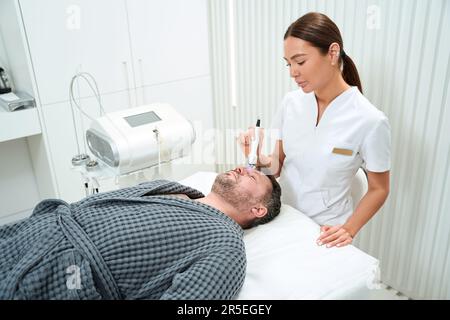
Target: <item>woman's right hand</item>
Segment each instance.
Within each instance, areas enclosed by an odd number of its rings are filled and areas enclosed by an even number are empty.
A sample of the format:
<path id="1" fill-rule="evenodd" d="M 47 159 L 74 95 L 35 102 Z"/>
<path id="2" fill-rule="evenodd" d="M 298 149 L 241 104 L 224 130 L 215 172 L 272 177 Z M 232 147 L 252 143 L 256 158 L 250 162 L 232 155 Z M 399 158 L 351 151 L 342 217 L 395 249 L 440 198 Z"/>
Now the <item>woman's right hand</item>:
<path id="1" fill-rule="evenodd" d="M 251 142 L 255 135 L 255 127 L 249 127 L 247 131 L 240 134 L 238 138 L 238 142 L 245 157 L 247 158 L 250 152 L 251 148 Z M 261 154 L 261 147 L 263 142 L 264 136 L 264 130 L 263 128 L 259 128 L 259 142 L 257 150 L 258 159 Z"/>

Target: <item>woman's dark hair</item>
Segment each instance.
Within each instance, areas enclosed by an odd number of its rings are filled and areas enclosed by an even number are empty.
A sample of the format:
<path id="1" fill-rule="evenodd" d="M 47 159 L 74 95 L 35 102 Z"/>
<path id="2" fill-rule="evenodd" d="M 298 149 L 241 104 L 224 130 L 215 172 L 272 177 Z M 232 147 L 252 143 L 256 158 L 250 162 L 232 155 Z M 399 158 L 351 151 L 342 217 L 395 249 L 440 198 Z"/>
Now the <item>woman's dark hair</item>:
<path id="1" fill-rule="evenodd" d="M 339 66 L 343 65 L 342 77 L 350 86 L 357 86 L 360 92 L 362 93 L 362 86 L 356 66 L 352 60 L 344 51 L 342 38 L 339 30 L 335 23 L 327 16 L 321 13 L 315 12 L 311 12 L 304 15 L 290 25 L 284 36 L 284 41 L 289 37 L 293 37 L 301 39 L 310 43 L 315 47 L 317 47 L 323 55 L 328 53 L 330 45 L 335 42 L 339 44 L 341 51 L 339 57 Z"/>

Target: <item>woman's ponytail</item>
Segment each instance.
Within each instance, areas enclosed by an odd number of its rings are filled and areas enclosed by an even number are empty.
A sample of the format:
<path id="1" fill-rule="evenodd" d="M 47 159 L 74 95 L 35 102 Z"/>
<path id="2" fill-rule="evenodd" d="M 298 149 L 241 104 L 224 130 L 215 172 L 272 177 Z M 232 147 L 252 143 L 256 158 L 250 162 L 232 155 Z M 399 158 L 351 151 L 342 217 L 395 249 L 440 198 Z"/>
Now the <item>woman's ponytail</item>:
<path id="1" fill-rule="evenodd" d="M 341 51 L 341 56 L 343 65 L 342 76 L 346 83 L 352 86 L 357 86 L 360 92 L 363 93 L 362 87 L 359 75 L 356 67 L 352 59 L 342 50 Z"/>

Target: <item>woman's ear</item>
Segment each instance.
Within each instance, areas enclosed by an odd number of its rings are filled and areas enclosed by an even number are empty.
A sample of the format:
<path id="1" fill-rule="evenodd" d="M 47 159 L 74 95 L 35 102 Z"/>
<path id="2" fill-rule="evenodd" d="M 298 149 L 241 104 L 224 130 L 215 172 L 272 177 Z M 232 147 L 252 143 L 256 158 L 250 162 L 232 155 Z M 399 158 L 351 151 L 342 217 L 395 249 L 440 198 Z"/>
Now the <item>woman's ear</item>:
<path id="1" fill-rule="evenodd" d="M 339 44 L 337 42 L 333 42 L 329 47 L 329 49 L 328 54 L 331 60 L 331 64 L 333 65 L 338 64 L 339 60 L 340 48 Z"/>
<path id="2" fill-rule="evenodd" d="M 262 206 L 258 207 L 252 207 L 251 210 L 252 215 L 256 218 L 260 218 L 264 217 L 267 213 L 268 211 L 266 207 Z"/>

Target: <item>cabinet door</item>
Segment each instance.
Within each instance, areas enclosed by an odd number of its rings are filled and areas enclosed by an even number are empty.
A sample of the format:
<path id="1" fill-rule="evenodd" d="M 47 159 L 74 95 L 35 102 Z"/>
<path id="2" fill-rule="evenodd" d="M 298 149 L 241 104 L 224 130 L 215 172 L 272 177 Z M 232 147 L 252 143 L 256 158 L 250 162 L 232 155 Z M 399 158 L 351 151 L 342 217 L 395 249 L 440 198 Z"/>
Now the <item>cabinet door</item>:
<path id="1" fill-rule="evenodd" d="M 36 181 L 33 169 L 33 165 L 30 158 L 26 139 L 17 139 L 0 143 L 0 225 L 26 216 L 30 213 L 32 209 L 40 199 L 38 191 L 36 187 Z"/>
<path id="2" fill-rule="evenodd" d="M 149 102 L 162 102 L 171 104 L 174 108 L 195 125 L 200 126 L 204 129 L 210 129 L 214 127 L 213 120 L 212 94 L 211 85 L 211 79 L 208 75 L 203 77 L 198 77 L 180 81 L 176 81 L 161 85 L 145 87 L 144 95 Z"/>
<path id="3" fill-rule="evenodd" d="M 68 100 L 70 80 L 75 73 L 82 71 L 91 73 L 95 78 L 101 93 L 109 93 L 126 90 L 135 87 L 133 78 L 125 2 L 121 0 L 20 0 L 20 4 L 34 68 L 37 84 L 42 104 L 49 104 Z M 84 82 L 80 81 L 80 85 L 76 88 L 81 97 L 92 96 L 92 92 Z"/>
<path id="4" fill-rule="evenodd" d="M 207 19 L 207 0 L 168 0 L 162 1 L 150 0 L 126 0 L 129 18 L 132 51 L 134 58 L 134 65 L 137 87 L 152 85 L 209 74 L 208 32 Z"/>

